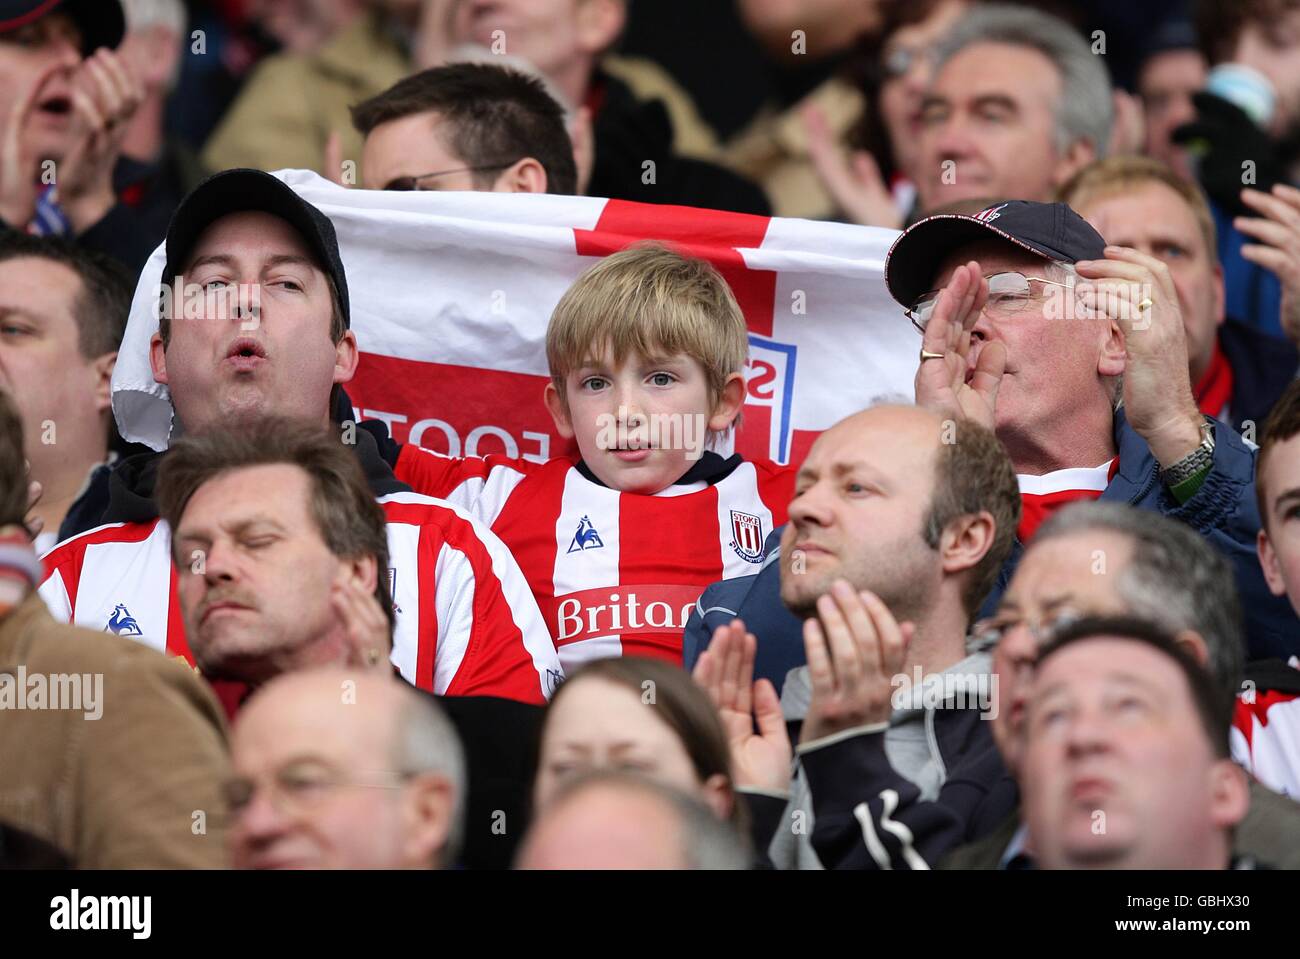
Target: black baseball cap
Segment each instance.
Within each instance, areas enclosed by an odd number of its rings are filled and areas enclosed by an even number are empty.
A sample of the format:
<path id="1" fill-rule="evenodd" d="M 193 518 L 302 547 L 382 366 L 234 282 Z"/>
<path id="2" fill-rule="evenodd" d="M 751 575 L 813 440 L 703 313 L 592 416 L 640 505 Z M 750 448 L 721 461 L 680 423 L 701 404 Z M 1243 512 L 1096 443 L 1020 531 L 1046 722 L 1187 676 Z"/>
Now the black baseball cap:
<path id="1" fill-rule="evenodd" d="M 14 31 L 57 11 L 69 16 L 82 34 L 82 52 L 85 57 L 102 47 L 113 49 L 122 41 L 125 33 L 125 19 L 120 0 L 0 0 L 0 35 Z"/>
<path id="2" fill-rule="evenodd" d="M 215 221 L 230 214 L 248 211 L 260 211 L 279 217 L 294 227 L 304 240 L 320 268 L 332 278 L 337 289 L 344 326 L 350 328 L 350 308 L 346 276 L 339 252 L 336 234 L 331 220 L 281 180 L 267 173 L 253 169 L 231 169 L 209 176 L 184 198 L 172 217 L 166 239 L 166 263 L 162 276 L 163 285 L 170 284 L 175 276 L 183 270 L 200 236 Z"/>
<path id="3" fill-rule="evenodd" d="M 1066 204 L 1012 200 L 993 205 L 973 215 L 939 214 L 922 219 L 903 232 L 895 241 L 886 256 L 884 271 L 886 285 L 894 299 L 909 309 L 921 295 L 934 289 L 935 273 L 944 260 L 965 246 L 995 237 L 1005 240 L 1043 258 L 1069 263 L 1104 257 L 1105 240 L 1091 225 Z"/>

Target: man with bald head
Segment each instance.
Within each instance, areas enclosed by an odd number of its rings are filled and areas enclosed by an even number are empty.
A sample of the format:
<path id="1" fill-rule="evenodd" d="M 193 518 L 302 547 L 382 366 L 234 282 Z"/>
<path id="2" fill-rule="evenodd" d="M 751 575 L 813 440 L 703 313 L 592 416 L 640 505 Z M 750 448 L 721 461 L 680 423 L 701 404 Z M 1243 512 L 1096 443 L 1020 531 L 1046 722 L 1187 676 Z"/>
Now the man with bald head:
<path id="1" fill-rule="evenodd" d="M 979 702 L 988 689 L 990 658 L 983 652 L 967 655 L 965 632 L 1011 549 L 1021 506 L 1011 462 L 990 430 L 919 407 L 880 405 L 843 420 L 817 438 L 798 474 L 777 563 L 753 578 L 711 586 L 699 603 L 707 618 L 692 617 L 695 631 L 712 627 L 714 640 L 739 629 L 717 612 L 736 609 L 755 632 L 772 633 L 769 617 L 798 618 L 809 665 L 790 671 L 781 699 L 787 721 L 802 721 L 799 770 L 785 823 L 804 823 L 815 813 L 812 831 L 778 830 L 770 855 L 780 867 L 912 868 L 1007 814 L 999 784 L 1006 780 Z M 968 806 L 935 812 L 944 786 L 958 769 L 981 783 L 981 795 Z M 912 834 L 905 843 L 882 825 L 882 844 L 868 848 L 855 810 L 864 804 L 874 818 L 906 822 Z M 779 575 L 780 612 L 747 599 L 763 591 L 753 583 Z M 881 805 L 880 797 L 888 792 L 896 805 Z"/>
<path id="2" fill-rule="evenodd" d="M 466 779 L 465 762 L 455 730 L 432 698 L 391 677 L 369 672 L 326 667 L 285 674 L 265 686 L 242 708 L 232 733 L 233 776 L 225 789 L 231 817 L 229 836 L 234 866 L 249 869 L 326 868 L 365 869 L 443 868 L 454 863 L 461 833 Z"/>
<path id="3" fill-rule="evenodd" d="M 565 785 L 544 809 L 526 839 L 517 864 L 519 869 L 632 869 L 711 870 L 748 868 L 750 858 L 746 846 L 731 824 L 718 818 L 715 812 L 697 798 L 634 774 L 605 772 L 579 778 Z"/>

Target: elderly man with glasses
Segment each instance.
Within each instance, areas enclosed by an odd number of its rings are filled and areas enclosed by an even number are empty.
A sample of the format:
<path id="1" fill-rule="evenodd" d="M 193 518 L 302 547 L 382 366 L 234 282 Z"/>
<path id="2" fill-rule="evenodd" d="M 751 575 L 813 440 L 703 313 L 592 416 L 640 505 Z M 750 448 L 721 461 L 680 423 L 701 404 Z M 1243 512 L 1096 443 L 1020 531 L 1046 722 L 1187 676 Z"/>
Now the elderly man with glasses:
<path id="1" fill-rule="evenodd" d="M 232 733 L 233 777 L 224 784 L 233 864 L 242 869 L 422 869 L 454 866 L 463 825 L 466 784 L 465 758 L 456 730 L 433 699 L 390 677 L 335 666 L 283 675 L 259 690 L 239 716 Z"/>
<path id="2" fill-rule="evenodd" d="M 1229 562 L 1246 612 L 1245 647 L 1250 659 L 1289 655 L 1300 647 L 1290 610 L 1269 593 L 1254 553 L 1259 521 L 1254 489 L 1254 453 L 1238 434 L 1200 415 L 1191 392 L 1183 323 L 1167 266 L 1134 250 L 1106 246 L 1098 232 L 1066 205 L 1008 200 L 971 215 L 941 214 L 920 221 L 898 238 L 885 261 L 886 286 L 922 331 L 915 386 L 917 402 L 956 422 L 962 417 L 992 428 L 1010 455 L 1018 480 L 1023 508 L 1015 544 L 983 607 L 994 610 L 1038 524 L 1068 502 L 1101 499 L 1172 517 L 1196 532 Z M 801 649 L 801 623 L 781 605 L 779 564 L 771 558 L 757 575 L 716 584 L 704 592 L 687 627 L 684 648 L 688 665 L 708 646 L 712 631 L 739 616 L 770 659 Z M 1091 558 L 1100 577 L 1114 558 L 1100 547 Z"/>
<path id="3" fill-rule="evenodd" d="M 1012 458 L 1021 491 L 1022 515 L 1014 548 L 983 607 L 986 614 L 995 608 L 1025 547 L 1043 519 L 1067 503 L 1086 499 L 1122 503 L 1175 518 L 1199 533 L 1230 562 L 1246 615 L 1246 648 L 1250 658 L 1286 657 L 1300 650 L 1292 613 L 1268 589 L 1256 560 L 1255 543 L 1260 524 L 1254 489 L 1254 452 L 1237 433 L 1198 412 L 1189 379 L 1184 327 L 1168 267 L 1152 256 L 1106 244 L 1096 230 L 1066 205 L 1008 200 L 969 215 L 945 213 L 923 219 L 898 237 L 885 262 L 886 286 L 921 332 L 916 388 L 917 404 L 992 427 Z M 770 556 L 759 574 L 709 586 L 687 626 L 684 647 L 689 667 L 715 630 L 737 614 L 750 625 L 768 662 L 801 661 L 800 624 L 780 603 L 779 565 Z M 759 668 L 779 685 L 785 676 Z"/>
<path id="4" fill-rule="evenodd" d="M 1241 437 L 1199 413 L 1189 382 L 1185 336 L 1177 295 L 1167 266 L 1153 256 L 1107 244 L 1087 222 L 1065 205 L 1010 200 L 970 216 L 944 215 L 923 219 L 899 237 L 886 260 L 886 284 L 922 332 L 916 388 L 917 403 L 993 427 L 1010 454 L 1020 481 L 1023 509 L 1018 541 L 1028 543 L 1040 522 L 1067 502 L 1094 499 L 1123 503 L 1176 518 L 1200 533 L 1231 562 L 1247 616 L 1246 643 L 1252 658 L 1296 653 L 1299 643 L 1284 608 L 1268 594 L 1253 551 L 1260 520 L 1254 501 L 1254 454 Z M 1016 549 L 994 594 L 998 596 L 1021 552 Z"/>

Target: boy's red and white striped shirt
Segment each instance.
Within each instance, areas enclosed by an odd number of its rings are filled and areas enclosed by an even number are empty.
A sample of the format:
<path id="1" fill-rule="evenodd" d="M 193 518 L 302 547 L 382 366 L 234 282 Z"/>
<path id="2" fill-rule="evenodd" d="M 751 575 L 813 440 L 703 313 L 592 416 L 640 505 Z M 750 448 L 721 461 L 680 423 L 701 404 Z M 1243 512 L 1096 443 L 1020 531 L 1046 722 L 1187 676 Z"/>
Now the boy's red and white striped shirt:
<path id="1" fill-rule="evenodd" d="M 398 492 L 378 498 L 388 520 L 389 568 L 396 614 L 392 661 L 407 682 L 441 695 L 489 695 L 540 704 L 547 700 L 562 678 L 558 658 L 541 614 L 518 567 L 503 543 L 483 524 L 451 504 L 410 492 Z M 42 557 L 46 576 L 39 589 L 55 618 L 96 630 L 111 631 L 192 662 L 176 591 L 177 570 L 171 560 L 171 535 L 165 521 L 103 525 L 64 541 Z"/>
<path id="2" fill-rule="evenodd" d="M 590 480 L 573 460 L 554 459 L 542 464 L 504 457 L 454 458 L 406 445 L 394 469 L 398 479 L 422 493 L 447 498 L 490 526 L 511 550 L 529 582 L 552 632 L 566 675 L 585 661 L 618 655 L 641 655 L 681 662 L 683 629 L 700 593 L 715 581 L 756 573 L 761 567 L 765 537 L 784 522 L 793 491 L 794 469 L 744 460 L 720 480 L 677 484 L 655 495 L 623 493 Z"/>

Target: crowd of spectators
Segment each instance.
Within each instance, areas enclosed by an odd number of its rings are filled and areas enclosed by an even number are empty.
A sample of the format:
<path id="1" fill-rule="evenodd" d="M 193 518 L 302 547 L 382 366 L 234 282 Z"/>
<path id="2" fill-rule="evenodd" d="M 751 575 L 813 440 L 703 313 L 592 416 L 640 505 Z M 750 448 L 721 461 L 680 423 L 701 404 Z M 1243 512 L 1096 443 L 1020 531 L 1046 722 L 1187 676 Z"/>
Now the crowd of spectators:
<path id="1" fill-rule="evenodd" d="M 1300 1 L 1296 0 L 739 0 L 707 13 L 671 0 L 0 0 L 0 866 L 99 868 L 1247 869 L 1300 867 Z M 560 194 L 899 230 L 882 267 L 896 322 L 917 328 L 914 396 L 871 405 L 822 431 L 800 463 L 750 461 L 712 442 L 743 427 L 749 331 L 725 271 L 666 243 L 635 243 L 596 262 L 562 296 L 546 330 L 544 410 L 575 453 L 548 461 L 447 456 L 394 440 L 381 420 L 356 421 L 346 390 L 361 360 L 336 225 L 273 172 L 309 169 L 343 190 Z M 112 375 L 146 261 L 162 247 L 163 277 L 230 294 L 225 323 L 162 306 L 146 359 L 175 409 L 172 442 L 161 452 L 124 440 L 113 411 Z M 603 421 L 637 429 L 656 417 L 698 420 L 709 448 L 608 440 Z M 571 636 L 556 631 L 556 607 L 575 587 L 609 596 Z M 772 519 L 739 565 L 725 520 L 758 511 Z M 642 550 L 613 551 L 634 515 L 647 527 Z M 654 622 L 670 595 L 689 618 Z"/>

